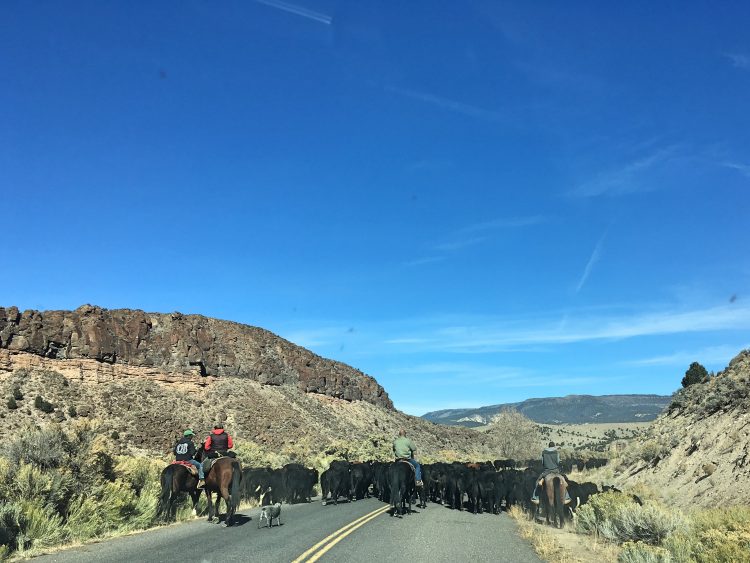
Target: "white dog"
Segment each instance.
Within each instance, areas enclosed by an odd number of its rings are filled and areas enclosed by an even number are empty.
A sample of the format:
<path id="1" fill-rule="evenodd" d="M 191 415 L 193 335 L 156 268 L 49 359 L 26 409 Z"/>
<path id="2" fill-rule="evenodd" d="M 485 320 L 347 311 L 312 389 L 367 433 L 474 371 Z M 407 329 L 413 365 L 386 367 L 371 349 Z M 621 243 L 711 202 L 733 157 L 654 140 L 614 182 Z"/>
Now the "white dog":
<path id="1" fill-rule="evenodd" d="M 273 520 L 277 518 L 277 525 L 280 526 L 281 524 L 280 519 L 281 507 L 281 503 L 275 503 L 277 504 L 262 507 L 260 515 L 258 522 L 258 528 L 262 527 L 261 526 L 261 522 L 264 520 L 268 521 L 268 528 L 273 527 Z"/>

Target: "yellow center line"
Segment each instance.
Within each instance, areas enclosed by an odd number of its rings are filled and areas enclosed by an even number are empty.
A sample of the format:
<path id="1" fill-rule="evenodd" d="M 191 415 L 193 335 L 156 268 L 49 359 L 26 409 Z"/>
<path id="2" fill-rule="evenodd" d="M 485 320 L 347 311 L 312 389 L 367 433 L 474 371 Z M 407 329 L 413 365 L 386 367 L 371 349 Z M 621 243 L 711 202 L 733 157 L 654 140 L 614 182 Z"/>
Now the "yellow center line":
<path id="1" fill-rule="evenodd" d="M 307 563 L 314 563 L 328 551 L 347 536 L 370 521 L 387 511 L 391 507 L 389 506 L 380 510 L 378 513 L 374 514 L 365 520 L 360 522 L 355 526 L 340 535 L 321 549 L 314 555 L 308 559 Z"/>
<path id="2" fill-rule="evenodd" d="M 323 539 L 291 562 L 294 563 L 302 563 L 307 557 L 311 557 L 306 563 L 311 563 L 315 561 L 337 543 L 352 532 L 376 517 L 390 509 L 389 504 L 363 516 L 344 526 Z M 331 543 L 313 556 L 314 553 L 328 542 L 332 542 Z"/>

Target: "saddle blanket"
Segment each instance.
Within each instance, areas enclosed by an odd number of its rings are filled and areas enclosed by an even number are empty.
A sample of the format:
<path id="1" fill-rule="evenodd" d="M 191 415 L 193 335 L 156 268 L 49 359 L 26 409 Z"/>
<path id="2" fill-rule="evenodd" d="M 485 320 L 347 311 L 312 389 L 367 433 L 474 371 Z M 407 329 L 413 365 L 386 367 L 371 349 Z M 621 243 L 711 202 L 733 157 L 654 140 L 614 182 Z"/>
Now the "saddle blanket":
<path id="1" fill-rule="evenodd" d="M 198 471 L 196 467 L 192 464 L 186 461 L 173 461 L 172 464 L 175 465 L 181 465 L 185 467 L 189 470 L 191 474 L 197 477 L 198 475 Z"/>

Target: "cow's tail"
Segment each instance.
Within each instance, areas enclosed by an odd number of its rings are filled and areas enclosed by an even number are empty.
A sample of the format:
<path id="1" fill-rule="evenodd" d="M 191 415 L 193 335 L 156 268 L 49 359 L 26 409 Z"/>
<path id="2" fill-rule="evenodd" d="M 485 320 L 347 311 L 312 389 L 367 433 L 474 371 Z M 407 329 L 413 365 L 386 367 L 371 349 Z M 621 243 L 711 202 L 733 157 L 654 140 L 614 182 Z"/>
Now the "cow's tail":
<path id="1" fill-rule="evenodd" d="M 233 511 L 239 508 L 241 497 L 241 491 L 242 472 L 239 463 L 232 463 L 231 499 Z"/>
<path id="2" fill-rule="evenodd" d="M 157 507 L 157 514 L 161 517 L 166 517 L 169 515 L 170 501 L 172 490 L 172 484 L 174 476 L 174 466 L 170 464 L 162 471 L 160 479 L 161 487 L 161 491 Z"/>
<path id="3" fill-rule="evenodd" d="M 554 501 L 554 506 L 556 517 L 559 523 L 558 525 L 562 528 L 564 524 L 564 508 L 562 492 L 562 482 L 560 477 L 556 476 L 553 479 Z"/>

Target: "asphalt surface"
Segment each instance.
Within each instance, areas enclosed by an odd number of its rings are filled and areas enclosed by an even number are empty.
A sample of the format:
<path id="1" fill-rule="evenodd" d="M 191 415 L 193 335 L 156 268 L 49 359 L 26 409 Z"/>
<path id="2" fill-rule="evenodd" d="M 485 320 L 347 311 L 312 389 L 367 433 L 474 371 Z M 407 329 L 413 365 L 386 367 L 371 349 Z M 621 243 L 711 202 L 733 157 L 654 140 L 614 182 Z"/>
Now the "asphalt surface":
<path id="1" fill-rule="evenodd" d="M 387 507 L 375 498 L 323 507 L 318 500 L 310 504 L 286 505 L 282 507 L 281 526 L 257 529 L 259 508 L 238 512 L 238 525 L 227 527 L 208 523 L 205 518 L 80 547 L 72 548 L 36 558 L 35 562 L 87 563 L 92 562 L 152 562 L 207 563 L 231 561 L 278 562 L 359 562 L 388 561 L 429 562 L 482 561 L 525 563 L 541 563 L 530 546 L 518 537 L 513 520 L 504 515 L 477 515 L 456 511 L 434 504 L 402 518 L 393 517 L 379 509 Z"/>

